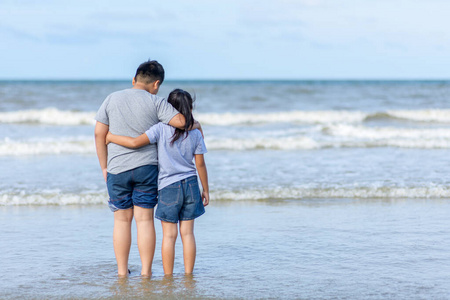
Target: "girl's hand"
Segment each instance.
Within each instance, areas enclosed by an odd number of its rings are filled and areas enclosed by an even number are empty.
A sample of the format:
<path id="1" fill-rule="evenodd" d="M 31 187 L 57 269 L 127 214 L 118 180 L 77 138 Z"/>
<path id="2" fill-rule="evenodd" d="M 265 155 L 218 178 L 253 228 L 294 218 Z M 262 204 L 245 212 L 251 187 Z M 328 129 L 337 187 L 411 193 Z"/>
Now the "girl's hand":
<path id="1" fill-rule="evenodd" d="M 108 130 L 108 132 L 106 136 L 106 145 L 107 145 L 111 142 L 110 138 L 111 134 Z"/>
<path id="2" fill-rule="evenodd" d="M 201 196 L 202 196 L 203 205 L 206 206 L 209 204 L 209 192 L 207 191 L 203 191 Z"/>

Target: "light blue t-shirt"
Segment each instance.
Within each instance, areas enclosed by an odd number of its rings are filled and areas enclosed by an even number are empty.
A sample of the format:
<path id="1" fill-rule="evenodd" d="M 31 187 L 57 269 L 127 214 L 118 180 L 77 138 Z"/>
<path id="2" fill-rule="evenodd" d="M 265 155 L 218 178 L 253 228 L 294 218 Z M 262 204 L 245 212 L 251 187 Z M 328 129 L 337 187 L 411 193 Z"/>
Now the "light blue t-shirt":
<path id="1" fill-rule="evenodd" d="M 158 123 L 145 132 L 152 144 L 157 142 L 159 171 L 158 184 L 158 190 L 159 190 L 173 183 L 187 178 L 196 175 L 196 169 L 193 161 L 195 154 L 205 154 L 207 151 L 201 132 L 197 129 L 190 131 L 186 138 L 186 133 L 171 145 L 172 137 L 175 131 L 174 127 L 162 123 Z"/>

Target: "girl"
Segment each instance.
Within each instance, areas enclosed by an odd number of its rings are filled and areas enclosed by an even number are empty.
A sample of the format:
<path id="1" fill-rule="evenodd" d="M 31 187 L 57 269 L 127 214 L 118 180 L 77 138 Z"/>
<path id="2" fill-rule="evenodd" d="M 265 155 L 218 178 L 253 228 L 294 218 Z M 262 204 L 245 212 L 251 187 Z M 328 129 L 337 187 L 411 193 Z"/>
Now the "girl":
<path id="1" fill-rule="evenodd" d="M 130 148 L 138 148 L 151 143 L 157 143 L 159 172 L 158 181 L 159 198 L 155 217 L 161 221 L 163 231 L 162 254 L 164 272 L 167 276 L 173 273 L 175 246 L 178 233 L 177 223 L 179 222 L 179 229 L 182 240 L 185 271 L 188 275 L 193 272 L 196 254 L 196 246 L 194 234 L 194 220 L 205 212 L 204 206 L 209 205 L 209 191 L 207 171 L 203 155 L 207 152 L 201 132 L 197 130 L 187 131 L 195 123 L 192 115 L 193 99 L 189 93 L 180 89 L 176 89 L 169 94 L 168 102 L 186 118 L 185 130 L 177 129 L 161 122 L 153 126 L 143 134 L 136 138 L 114 135 L 108 132 L 107 143 L 111 142 Z M 196 173 L 196 168 L 204 191 L 200 194 Z M 195 166 L 192 162 L 195 157 Z"/>

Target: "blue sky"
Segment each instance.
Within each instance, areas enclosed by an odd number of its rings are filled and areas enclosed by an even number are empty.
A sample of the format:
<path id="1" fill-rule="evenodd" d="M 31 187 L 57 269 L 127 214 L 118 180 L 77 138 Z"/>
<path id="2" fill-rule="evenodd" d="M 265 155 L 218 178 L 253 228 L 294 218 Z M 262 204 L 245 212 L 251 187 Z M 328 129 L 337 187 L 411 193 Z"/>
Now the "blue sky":
<path id="1" fill-rule="evenodd" d="M 450 78 L 450 20 L 450 1 L 438 0 L 341 0 L 213 1 L 194 1 L 92 0 L 60 1 L 52 0 L 1 0 L 0 5 L 0 79 L 130 79 L 138 65 L 149 58 L 156 59 L 164 65 L 168 79 L 378 79 L 389 78 L 421 79 Z"/>

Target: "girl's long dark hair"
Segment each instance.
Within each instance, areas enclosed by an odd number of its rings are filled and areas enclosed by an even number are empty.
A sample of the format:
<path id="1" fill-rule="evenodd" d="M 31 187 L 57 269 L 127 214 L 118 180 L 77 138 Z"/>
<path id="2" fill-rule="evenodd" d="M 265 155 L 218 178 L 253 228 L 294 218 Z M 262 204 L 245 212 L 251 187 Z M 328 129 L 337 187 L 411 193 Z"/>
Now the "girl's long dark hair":
<path id="1" fill-rule="evenodd" d="M 173 145 L 173 143 L 186 133 L 185 139 L 189 135 L 188 131 L 194 123 L 194 119 L 192 113 L 193 105 L 194 100 L 189 93 L 181 89 L 175 89 L 169 94 L 168 98 L 168 102 L 180 113 L 185 117 L 185 126 L 184 130 L 176 128 L 174 133 L 170 144 Z"/>

